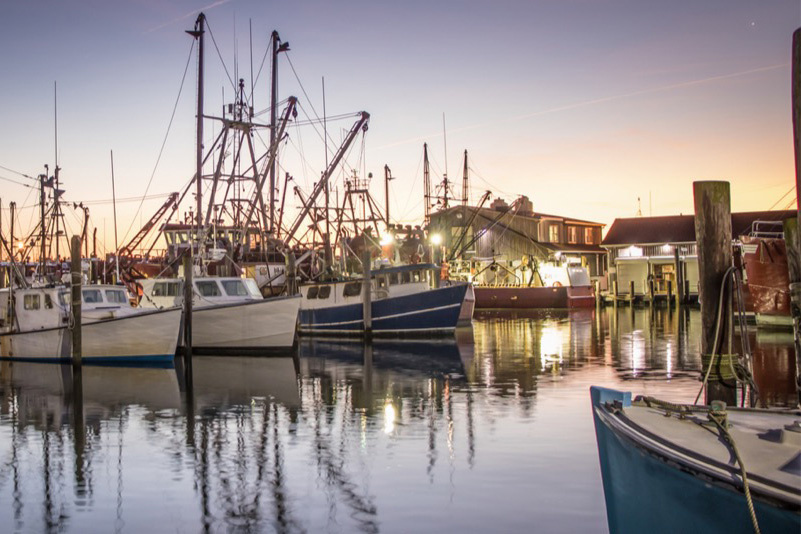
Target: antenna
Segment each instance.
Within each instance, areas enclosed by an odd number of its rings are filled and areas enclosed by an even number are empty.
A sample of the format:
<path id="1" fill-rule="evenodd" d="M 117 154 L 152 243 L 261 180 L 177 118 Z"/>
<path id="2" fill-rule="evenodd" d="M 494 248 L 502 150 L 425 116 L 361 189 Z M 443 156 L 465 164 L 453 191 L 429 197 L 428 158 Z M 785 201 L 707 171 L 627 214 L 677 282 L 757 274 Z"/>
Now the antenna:
<path id="1" fill-rule="evenodd" d="M 445 118 L 445 114 L 444 111 L 442 115 L 443 127 L 444 152 L 445 160 L 444 164 L 445 168 L 445 177 L 447 180 L 448 170 L 447 145 L 446 127 Z"/>
<path id="2" fill-rule="evenodd" d="M 113 198 L 114 231 L 115 246 L 116 278 L 115 282 L 119 283 L 119 253 L 117 231 L 117 223 L 116 200 L 115 184 L 114 171 L 113 154 L 113 150 L 110 151 L 111 161 L 112 192 Z"/>

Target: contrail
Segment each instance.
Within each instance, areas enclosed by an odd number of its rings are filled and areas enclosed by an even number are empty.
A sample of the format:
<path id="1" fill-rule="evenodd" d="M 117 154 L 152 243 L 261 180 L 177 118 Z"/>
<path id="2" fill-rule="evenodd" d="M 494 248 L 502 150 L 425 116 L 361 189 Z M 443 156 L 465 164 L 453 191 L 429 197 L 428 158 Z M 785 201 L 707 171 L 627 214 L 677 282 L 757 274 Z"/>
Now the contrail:
<path id="1" fill-rule="evenodd" d="M 144 32 L 145 34 L 154 32 L 160 29 L 189 18 L 203 11 L 207 11 L 214 8 L 230 2 L 234 0 L 218 0 L 208 5 L 196 10 L 194 10 L 182 16 L 172 20 L 150 29 Z"/>
<path id="2" fill-rule="evenodd" d="M 485 127 L 492 124 L 503 124 L 540 116 L 594 105 L 637 96 L 662 92 L 734 78 L 756 73 L 770 71 L 789 67 L 790 63 L 772 65 L 756 68 L 744 71 L 682 82 L 658 87 L 583 101 L 511 117 L 501 120 L 478 124 L 469 125 L 449 130 L 449 132 L 457 132 Z M 421 141 L 442 135 L 442 131 L 395 142 L 375 148 L 382 149 Z"/>

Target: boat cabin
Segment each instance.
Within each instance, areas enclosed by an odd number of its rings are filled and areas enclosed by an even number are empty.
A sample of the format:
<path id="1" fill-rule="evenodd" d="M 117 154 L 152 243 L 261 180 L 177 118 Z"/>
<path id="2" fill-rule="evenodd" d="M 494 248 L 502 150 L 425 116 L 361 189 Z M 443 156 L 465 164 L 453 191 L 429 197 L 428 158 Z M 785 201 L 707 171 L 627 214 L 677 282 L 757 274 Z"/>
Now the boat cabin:
<path id="1" fill-rule="evenodd" d="M 68 324 L 71 294 L 70 287 L 58 286 L 17 289 L 13 291 L 15 306 L 16 324 L 22 331 L 59 327 Z M 132 307 L 127 290 L 122 286 L 93 285 L 82 287 L 82 304 L 81 308 L 83 320 L 91 322 L 119 317 L 136 313 L 137 309 Z M 1 289 L 0 294 L 0 328 L 10 327 L 9 289 Z"/>
<path id="2" fill-rule="evenodd" d="M 215 305 L 230 304 L 247 300 L 259 300 L 263 298 L 256 281 L 250 278 L 228 277 L 206 277 L 193 279 L 194 293 L 193 306 L 199 307 Z M 166 308 L 183 305 L 183 295 L 184 279 L 169 279 L 155 278 L 138 280 L 143 290 L 143 295 L 139 305 L 146 307 Z"/>
<path id="3" fill-rule="evenodd" d="M 394 297 L 417 293 L 430 289 L 438 280 L 439 268 L 433 264 L 414 264 L 395 267 L 381 267 L 371 272 L 371 300 L 379 300 L 390 296 Z M 300 291 L 303 298 L 302 308 L 319 308 L 359 302 L 363 302 L 363 280 L 356 279 L 347 281 L 326 282 L 301 286 Z"/>

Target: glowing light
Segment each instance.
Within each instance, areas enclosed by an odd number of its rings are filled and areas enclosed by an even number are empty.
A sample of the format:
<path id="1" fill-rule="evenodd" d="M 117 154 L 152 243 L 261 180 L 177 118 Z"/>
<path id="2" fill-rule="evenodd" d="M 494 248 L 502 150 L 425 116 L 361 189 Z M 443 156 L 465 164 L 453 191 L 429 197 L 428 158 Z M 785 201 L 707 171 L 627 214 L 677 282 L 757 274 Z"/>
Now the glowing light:
<path id="1" fill-rule="evenodd" d="M 662 252 L 667 254 L 668 253 L 672 252 L 672 248 L 671 245 L 667 244 L 666 244 L 662 246 Z"/>
<path id="2" fill-rule="evenodd" d="M 393 235 L 388 233 L 384 233 L 381 237 L 379 244 L 382 246 L 386 246 L 392 244 L 394 241 L 394 237 Z"/>
<path id="3" fill-rule="evenodd" d="M 622 251 L 622 256 L 633 257 L 641 257 L 643 253 L 642 248 L 638 247 L 632 245 Z"/>
<path id="4" fill-rule="evenodd" d="M 430 241 L 432 245 L 438 246 L 442 244 L 442 238 L 441 234 L 435 233 L 430 236 Z"/>
<path id="5" fill-rule="evenodd" d="M 394 431 L 394 425 L 396 417 L 395 409 L 391 402 L 386 402 L 384 409 L 384 431 L 387 435 Z"/>

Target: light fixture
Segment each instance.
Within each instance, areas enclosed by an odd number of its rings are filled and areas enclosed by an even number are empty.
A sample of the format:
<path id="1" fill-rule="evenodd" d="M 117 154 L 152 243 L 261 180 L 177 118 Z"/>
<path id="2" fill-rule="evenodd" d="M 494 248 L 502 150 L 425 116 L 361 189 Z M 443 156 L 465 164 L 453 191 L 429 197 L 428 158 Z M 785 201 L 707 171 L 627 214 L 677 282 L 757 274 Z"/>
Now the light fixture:
<path id="1" fill-rule="evenodd" d="M 435 233 L 430 236 L 430 241 L 432 245 L 438 246 L 442 244 L 442 235 L 438 233 Z"/>
<path id="2" fill-rule="evenodd" d="M 388 233 L 383 233 L 379 242 L 379 243 L 382 247 L 384 246 L 391 245 L 394 241 L 394 237 L 392 234 Z"/>

